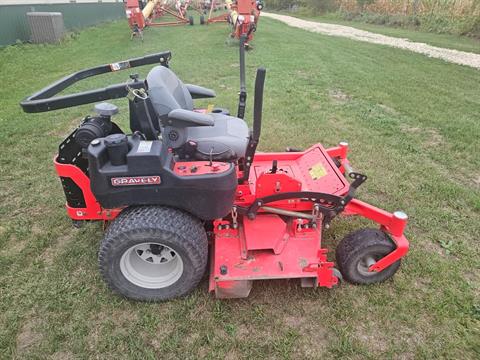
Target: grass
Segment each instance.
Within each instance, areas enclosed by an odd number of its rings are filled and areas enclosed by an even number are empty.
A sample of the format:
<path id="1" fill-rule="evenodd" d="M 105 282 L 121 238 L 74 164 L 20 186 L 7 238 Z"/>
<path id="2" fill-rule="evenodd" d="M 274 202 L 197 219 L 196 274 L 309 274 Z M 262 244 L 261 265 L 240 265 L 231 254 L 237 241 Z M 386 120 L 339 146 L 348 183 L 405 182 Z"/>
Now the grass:
<path id="1" fill-rule="evenodd" d="M 254 40 L 255 49 L 248 53 L 248 87 L 251 92 L 255 67 L 265 65 L 268 69 L 261 150 L 283 150 L 286 146 L 304 147 L 319 141 L 329 146 L 348 139 L 352 149 L 351 160 L 356 168 L 370 176 L 357 196 L 388 210 L 404 209 L 411 217 L 407 233 L 412 249 L 394 280 L 375 286 L 360 287 L 344 284 L 334 289 L 303 289 L 294 281 L 278 281 L 255 284 L 249 299 L 217 301 L 207 291 L 207 280 L 188 297 L 160 304 L 136 303 L 117 297 L 106 288 L 97 271 L 96 254 L 103 227 L 98 223 L 91 223 L 81 229 L 73 229 L 63 207 L 63 194 L 51 160 L 64 138 L 92 108 L 88 106 L 37 115 L 23 113 L 17 104 L 23 97 L 65 75 L 82 68 L 168 49 L 173 50 L 172 68 L 187 82 L 208 86 L 217 91 L 216 105 L 235 109 L 238 87 L 237 49 L 224 43 L 228 32 L 224 25 L 147 29 L 144 42 L 130 40 L 125 21 L 88 29 L 62 44 L 41 46 L 23 45 L 0 50 L 1 89 L 0 138 L 0 357 L 29 359 L 108 358 L 232 358 L 309 359 L 328 358 L 478 358 L 480 347 L 480 271 L 479 267 L 480 201 L 480 122 L 480 71 L 397 49 L 305 32 L 264 18 Z M 336 220 L 325 236 L 332 247 L 348 232 L 369 224 L 356 219 Z M 120 121 L 125 128 L 127 114 L 125 101 L 115 101 L 121 107 Z M 79 89 L 104 85 L 105 78 L 87 82 Z M 129 73 L 118 73 L 113 81 L 124 81 Z"/>
<path id="2" fill-rule="evenodd" d="M 368 31 L 394 37 L 405 38 L 415 42 L 422 42 L 430 45 L 462 51 L 471 52 L 480 54 L 480 39 L 472 37 L 463 36 L 448 34 L 441 34 L 417 30 L 413 30 L 404 28 L 387 26 L 366 23 L 361 21 L 351 21 L 343 19 L 337 13 L 333 13 L 317 16 L 285 11 L 281 14 L 298 17 L 307 20 L 343 25 L 348 26 L 362 30 Z"/>

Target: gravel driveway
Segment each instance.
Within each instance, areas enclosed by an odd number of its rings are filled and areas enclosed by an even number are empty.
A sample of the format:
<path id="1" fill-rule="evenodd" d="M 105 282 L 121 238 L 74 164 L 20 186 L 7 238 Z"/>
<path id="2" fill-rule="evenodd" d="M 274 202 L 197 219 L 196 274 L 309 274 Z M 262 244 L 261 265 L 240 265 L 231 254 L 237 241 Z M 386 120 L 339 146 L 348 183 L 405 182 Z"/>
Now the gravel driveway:
<path id="1" fill-rule="evenodd" d="M 392 37 L 361 30 L 346 26 L 334 24 L 322 23 L 304 20 L 290 16 L 262 12 L 262 16 L 278 20 L 283 22 L 290 26 L 300 28 L 308 31 L 320 33 L 332 36 L 339 36 L 361 41 L 390 46 L 408 50 L 426 55 L 430 57 L 442 59 L 449 62 L 480 69 L 480 54 L 465 52 L 456 50 L 437 47 L 418 42 L 413 42 L 407 39 Z"/>

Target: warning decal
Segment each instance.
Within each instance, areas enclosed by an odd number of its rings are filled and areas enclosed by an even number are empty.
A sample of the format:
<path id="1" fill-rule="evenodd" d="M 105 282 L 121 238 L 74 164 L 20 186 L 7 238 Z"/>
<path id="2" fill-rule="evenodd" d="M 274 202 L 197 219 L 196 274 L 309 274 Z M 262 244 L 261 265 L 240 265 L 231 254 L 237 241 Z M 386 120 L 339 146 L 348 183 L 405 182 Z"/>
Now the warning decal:
<path id="1" fill-rule="evenodd" d="M 137 153 L 148 153 L 150 152 L 152 147 L 153 141 L 140 141 L 137 151 Z"/>
<path id="2" fill-rule="evenodd" d="M 309 173 L 312 179 L 315 180 L 316 180 L 326 175 L 327 173 L 326 169 L 325 168 L 322 163 L 318 163 L 309 169 Z"/>
<path id="3" fill-rule="evenodd" d="M 112 72 L 123 70 L 129 68 L 130 68 L 130 63 L 127 61 L 123 61 L 125 62 L 114 63 L 110 64 L 110 68 Z"/>

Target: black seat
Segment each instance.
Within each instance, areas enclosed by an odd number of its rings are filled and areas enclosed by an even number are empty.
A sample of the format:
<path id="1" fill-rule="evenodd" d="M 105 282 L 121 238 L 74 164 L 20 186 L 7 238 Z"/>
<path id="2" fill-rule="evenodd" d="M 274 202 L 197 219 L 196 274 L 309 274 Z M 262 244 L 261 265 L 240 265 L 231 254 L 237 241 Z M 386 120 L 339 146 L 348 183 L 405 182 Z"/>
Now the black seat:
<path id="1" fill-rule="evenodd" d="M 169 68 L 158 66 L 151 70 L 147 76 L 148 93 L 156 113 L 165 129 L 164 136 L 164 141 L 172 141 L 172 148 L 179 148 L 188 142 L 194 142 L 196 150 L 194 157 L 198 159 L 211 158 L 215 160 L 231 160 L 245 157 L 249 136 L 249 130 L 245 121 L 239 118 L 217 113 L 201 114 L 194 111 L 193 98 L 214 97 L 215 93 L 209 89 L 194 85 L 185 85 Z M 175 135 L 167 137 L 173 131 Z M 174 111 L 180 109 L 185 111 Z"/>

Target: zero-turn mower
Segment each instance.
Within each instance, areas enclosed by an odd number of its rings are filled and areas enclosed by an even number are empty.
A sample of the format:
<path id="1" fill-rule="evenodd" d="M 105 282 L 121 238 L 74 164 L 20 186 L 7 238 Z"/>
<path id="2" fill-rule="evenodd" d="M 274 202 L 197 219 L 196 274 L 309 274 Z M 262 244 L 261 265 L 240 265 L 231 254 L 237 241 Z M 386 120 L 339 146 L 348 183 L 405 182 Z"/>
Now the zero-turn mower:
<path id="1" fill-rule="evenodd" d="M 220 298 L 247 297 L 254 280 L 296 278 L 306 287 L 333 287 L 341 279 L 357 284 L 377 283 L 392 277 L 399 267 L 401 258 L 408 252 L 408 242 L 403 233 L 408 219 L 402 211 L 391 213 L 356 199 L 356 190 L 368 177 L 353 170 L 347 158 L 349 147 L 344 141 L 328 149 L 318 143 L 305 150 L 268 153 L 255 151 L 260 138 L 265 68 L 258 68 L 255 85 L 253 129 L 249 130 L 244 118 L 247 94 L 245 88 L 245 53 L 243 36 L 240 51 L 241 88 L 237 116 L 232 116 L 226 109 L 216 108 L 211 111 L 194 108 L 194 99 L 215 97 L 214 91 L 197 85 L 184 84 L 169 67 L 171 52 L 165 52 L 79 71 L 52 84 L 22 101 L 23 110 L 30 113 L 51 111 L 95 102 L 96 115 L 89 115 L 60 145 L 54 163 L 65 193 L 67 213 L 76 225 L 86 220 L 100 220 L 108 224 L 98 255 L 101 274 L 112 290 L 131 299 L 150 301 L 165 300 L 184 295 L 196 287 L 204 275 L 210 257 L 209 288 Z M 128 82 L 69 95 L 57 95 L 81 79 L 156 63 L 143 81 L 134 73 Z M 323 242 L 324 231 L 335 219 L 355 214 L 373 221 L 378 227 L 357 230 L 344 238 L 336 247 L 336 262 L 329 260 Z M 116 106 L 102 101 L 124 97 L 128 98 L 131 134 L 127 135 L 112 119 L 119 110 Z"/>

